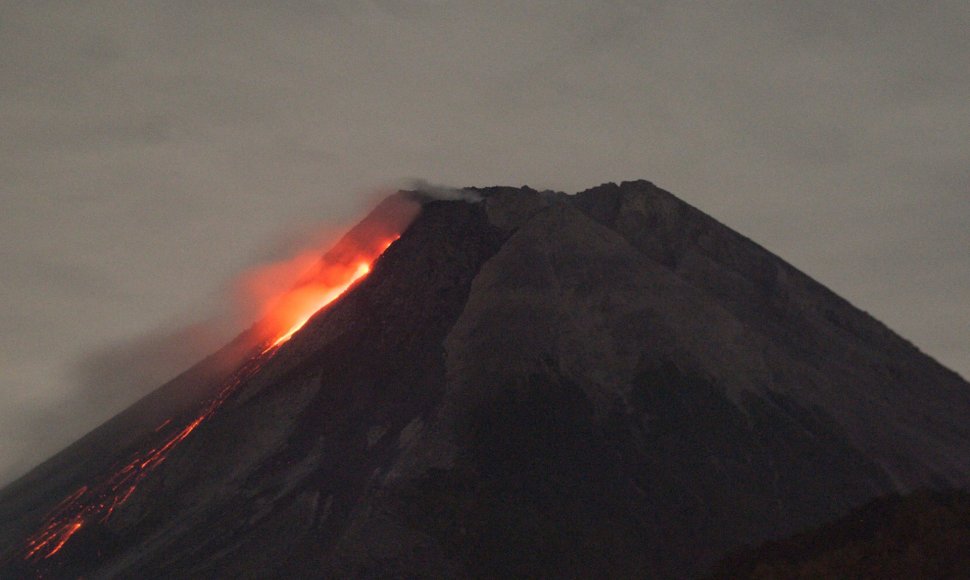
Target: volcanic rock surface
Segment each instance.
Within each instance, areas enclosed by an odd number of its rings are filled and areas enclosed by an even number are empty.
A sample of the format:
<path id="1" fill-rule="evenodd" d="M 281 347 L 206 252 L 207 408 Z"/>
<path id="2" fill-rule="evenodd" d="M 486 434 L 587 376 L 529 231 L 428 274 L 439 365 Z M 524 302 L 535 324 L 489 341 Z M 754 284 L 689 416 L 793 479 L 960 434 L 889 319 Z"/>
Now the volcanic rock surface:
<path id="1" fill-rule="evenodd" d="M 961 491 L 935 492 L 922 491 L 904 496 L 893 495 L 873 501 L 834 522 L 782 541 L 770 542 L 756 549 L 734 554 L 718 565 L 710 580 L 848 578 L 890 580 L 910 580 L 915 578 L 954 579 L 970 578 L 970 494 Z"/>
<path id="2" fill-rule="evenodd" d="M 21 542 L 62 498 L 137 444 L 137 434 L 167 414 L 191 416 L 192 402 L 202 400 L 215 372 L 205 362 L 4 490 L 0 497 L 0 578 L 40 570 L 49 577 L 606 577 L 689 577 L 705 572 L 729 551 L 818 525 L 883 494 L 926 488 L 970 488 L 970 385 L 882 325 L 766 250 L 647 181 L 602 185 L 575 195 L 510 188 L 473 189 L 460 200 L 425 200 L 420 216 L 374 265 L 372 273 L 312 319 L 159 466 L 105 523 L 83 530 L 54 557 L 34 565 L 16 557 Z"/>

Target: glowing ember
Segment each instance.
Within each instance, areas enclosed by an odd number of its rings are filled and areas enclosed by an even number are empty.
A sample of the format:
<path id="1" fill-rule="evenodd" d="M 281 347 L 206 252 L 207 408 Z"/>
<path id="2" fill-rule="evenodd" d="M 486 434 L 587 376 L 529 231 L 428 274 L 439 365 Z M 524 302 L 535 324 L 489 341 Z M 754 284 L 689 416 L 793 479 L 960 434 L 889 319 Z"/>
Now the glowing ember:
<path id="1" fill-rule="evenodd" d="M 36 544 L 32 542 L 28 543 L 29 551 L 27 555 L 28 558 L 47 547 L 50 551 L 43 557 L 47 558 L 57 553 L 65 545 L 72 535 L 82 527 L 84 520 L 79 518 L 60 525 L 54 524 L 45 530 L 46 534 L 39 538 Z"/>
<path id="2" fill-rule="evenodd" d="M 293 290 L 287 294 L 279 306 L 277 315 L 281 318 L 291 318 L 295 320 L 284 333 L 277 338 L 267 349 L 268 350 L 278 346 L 290 339 L 294 333 L 304 326 L 313 315 L 342 294 L 355 282 L 370 272 L 370 263 L 360 263 L 344 284 L 332 288 L 326 284 L 312 283 Z"/>
<path id="3" fill-rule="evenodd" d="M 104 523 L 118 507 L 129 499 L 140 482 L 167 458 L 167 454 L 215 412 L 241 382 L 259 370 L 267 358 L 260 356 L 249 360 L 228 378 L 217 395 L 206 404 L 198 416 L 179 429 L 164 429 L 169 421 L 156 428 L 155 433 L 161 433 L 161 439 L 156 438 L 156 443 L 136 453 L 112 472 L 103 480 L 93 485 L 82 487 L 63 500 L 48 517 L 41 529 L 28 539 L 24 555 L 26 560 L 47 559 L 58 553 L 64 546 L 82 527 L 95 523 Z"/>
<path id="4" fill-rule="evenodd" d="M 247 293 L 259 297 L 264 305 L 257 331 L 267 339 L 267 351 L 279 346 L 288 341 L 312 316 L 341 295 L 357 281 L 369 273 L 374 260 L 384 252 L 398 237 L 394 236 L 363 244 L 347 244 L 337 248 L 322 259 L 309 264 L 304 253 L 289 261 L 254 270 L 248 276 L 245 284 Z M 271 279 L 298 268 L 303 272 L 301 281 L 283 291 L 273 291 Z"/>
<path id="5" fill-rule="evenodd" d="M 256 329 L 264 338 L 261 351 L 246 361 L 227 378 L 216 395 L 206 403 L 194 418 L 180 426 L 170 418 L 154 429 L 144 447 L 119 464 L 101 481 L 79 489 L 63 500 L 47 517 L 40 530 L 28 538 L 23 554 L 24 560 L 48 559 L 58 553 L 83 527 L 106 522 L 118 507 L 128 501 L 138 486 L 151 472 L 165 461 L 172 449 L 187 438 L 204 422 L 236 391 L 237 387 L 253 375 L 316 313 L 339 297 L 357 281 L 369 273 L 372 264 L 398 237 L 368 243 L 339 247 L 317 264 L 302 283 L 274 298 L 264 309 L 262 320 Z"/>

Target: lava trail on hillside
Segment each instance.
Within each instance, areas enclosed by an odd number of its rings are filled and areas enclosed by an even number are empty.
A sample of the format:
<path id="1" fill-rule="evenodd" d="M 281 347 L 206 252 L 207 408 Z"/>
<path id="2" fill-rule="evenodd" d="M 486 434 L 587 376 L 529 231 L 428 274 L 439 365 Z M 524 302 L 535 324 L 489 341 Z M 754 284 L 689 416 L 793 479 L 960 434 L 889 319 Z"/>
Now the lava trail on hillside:
<path id="1" fill-rule="evenodd" d="M 43 561 L 53 559 L 81 530 L 105 524 L 118 508 L 128 501 L 142 482 L 166 461 L 174 449 L 216 413 L 241 385 L 254 376 L 311 317 L 338 298 L 355 283 L 370 272 L 372 263 L 397 239 L 397 235 L 368 241 L 367 245 L 353 245 L 354 251 L 337 261 L 325 259 L 300 283 L 273 301 L 256 327 L 264 338 L 261 343 L 220 385 L 215 395 L 204 402 L 188 423 L 169 418 L 147 436 L 147 442 L 124 461 L 116 464 L 101 478 L 78 488 L 66 497 L 46 516 L 38 530 L 28 537 L 20 553 L 25 564 L 40 566 Z"/>
<path id="2" fill-rule="evenodd" d="M 209 400 L 195 418 L 181 427 L 172 427 L 172 421 L 168 420 L 158 427 L 150 445 L 134 453 L 129 460 L 111 471 L 107 477 L 101 481 L 81 487 L 62 501 L 46 519 L 40 530 L 28 538 L 24 553 L 24 560 L 48 559 L 58 553 L 76 533 L 86 526 L 106 522 L 115 510 L 129 499 L 141 482 L 156 468 L 165 461 L 172 449 L 191 435 L 196 428 L 212 416 L 240 384 L 256 373 L 273 354 L 278 347 L 273 347 L 260 355 L 250 358 L 226 380 L 216 396 Z"/>

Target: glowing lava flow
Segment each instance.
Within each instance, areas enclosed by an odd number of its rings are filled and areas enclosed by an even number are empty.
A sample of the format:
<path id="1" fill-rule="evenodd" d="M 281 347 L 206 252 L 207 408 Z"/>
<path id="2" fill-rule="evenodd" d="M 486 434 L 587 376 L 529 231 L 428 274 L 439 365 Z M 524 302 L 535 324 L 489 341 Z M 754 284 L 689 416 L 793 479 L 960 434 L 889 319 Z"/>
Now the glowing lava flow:
<path id="1" fill-rule="evenodd" d="M 29 538 L 26 545 L 24 558 L 28 560 L 49 558 L 57 554 L 82 527 L 95 523 L 104 523 L 116 509 L 129 499 L 137 487 L 153 470 L 164 462 L 172 449 L 186 438 L 221 406 L 238 385 L 258 371 L 268 358 L 261 355 L 247 361 L 225 381 L 217 395 L 207 402 L 199 414 L 192 420 L 178 429 L 165 429 L 153 445 L 134 454 L 124 463 L 103 480 L 93 485 L 81 487 L 59 504 L 47 518 L 41 529 Z M 170 420 L 161 425 L 158 431 L 170 424 Z"/>
<path id="2" fill-rule="evenodd" d="M 267 312 L 263 329 L 278 329 L 262 343 L 267 346 L 246 361 L 226 379 L 215 396 L 204 404 L 200 412 L 188 423 L 177 427 L 170 418 L 156 428 L 151 436 L 152 441 L 118 465 L 101 481 L 78 489 L 63 500 L 47 517 L 40 529 L 29 537 L 23 552 L 25 560 L 31 561 L 52 558 L 84 527 L 103 523 L 132 496 L 137 486 L 156 468 L 166 460 L 173 448 L 186 439 L 204 422 L 236 391 L 238 386 L 254 375 L 313 315 L 336 299 L 358 280 L 370 272 L 372 263 L 397 237 L 373 246 L 372 252 L 359 251 L 357 260 L 341 264 L 324 262 L 315 276 L 289 291 Z"/>
<path id="3" fill-rule="evenodd" d="M 355 282 L 370 272 L 370 264 L 361 262 L 346 283 L 337 287 L 326 289 L 321 289 L 311 285 L 309 293 L 302 289 L 295 290 L 290 296 L 301 296 L 306 295 L 305 303 L 297 316 L 296 321 L 263 352 L 270 350 L 282 344 L 290 339 L 296 331 L 303 327 L 313 315 L 342 294 Z"/>

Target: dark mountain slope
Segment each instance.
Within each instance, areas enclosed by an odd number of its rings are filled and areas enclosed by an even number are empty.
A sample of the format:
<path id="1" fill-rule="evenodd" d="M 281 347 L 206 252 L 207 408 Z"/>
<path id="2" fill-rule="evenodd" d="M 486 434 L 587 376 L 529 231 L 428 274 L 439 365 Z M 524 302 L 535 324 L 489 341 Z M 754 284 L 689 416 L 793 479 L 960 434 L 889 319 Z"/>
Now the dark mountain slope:
<path id="1" fill-rule="evenodd" d="M 845 427 L 855 444 L 878 462 L 901 490 L 955 478 L 966 485 L 970 459 L 964 447 L 970 434 L 969 416 L 951 413 L 953 409 L 966 409 L 970 396 L 961 377 L 928 358 L 907 341 L 776 256 L 652 184 L 641 181 L 618 186 L 609 184 L 578 194 L 577 202 L 593 217 L 617 231 L 634 246 L 727 308 L 745 327 L 762 335 L 768 351 L 763 356 L 766 372 L 759 377 L 743 374 L 734 377 L 743 390 L 760 386 L 793 395 L 830 413 Z M 927 458 L 922 465 L 910 463 L 913 456 Z M 878 415 L 879 421 L 867 420 Z"/>
<path id="2" fill-rule="evenodd" d="M 970 386 L 881 325 L 762 248 L 645 181 L 602 186 L 575 196 L 508 187 L 475 190 L 483 201 L 427 201 L 419 218 L 377 262 L 371 274 L 312 320 L 262 366 L 101 526 L 78 534 L 45 568 L 53 576 L 113 577 L 554 576 L 684 577 L 698 574 L 732 549 L 817 525 L 882 494 L 918 486 L 970 486 Z M 24 496 L 3 494 L 0 509 L 13 514 Z M 63 466 L 79 485 L 86 475 L 77 464 Z M 44 495 L 35 506 L 61 499 Z M 15 561 L 2 571 L 24 571 Z"/>
<path id="3" fill-rule="evenodd" d="M 788 579 L 841 578 L 880 579 L 947 578 L 958 579 L 970 577 L 970 496 L 965 492 L 919 492 L 903 497 L 896 495 L 874 501 L 833 522 L 786 540 L 768 543 L 760 548 L 735 555 L 718 565 L 713 579 Z"/>
<path id="4" fill-rule="evenodd" d="M 156 427 L 167 421 L 178 423 L 191 420 L 201 402 L 214 395 L 221 381 L 241 357 L 240 353 L 252 346 L 251 337 L 244 333 L 231 343 L 163 386 L 157 389 L 0 491 L 0 563 L 21 544 L 24 538 L 39 527 L 44 517 L 58 502 L 126 457 L 131 449 L 143 446 Z"/>

